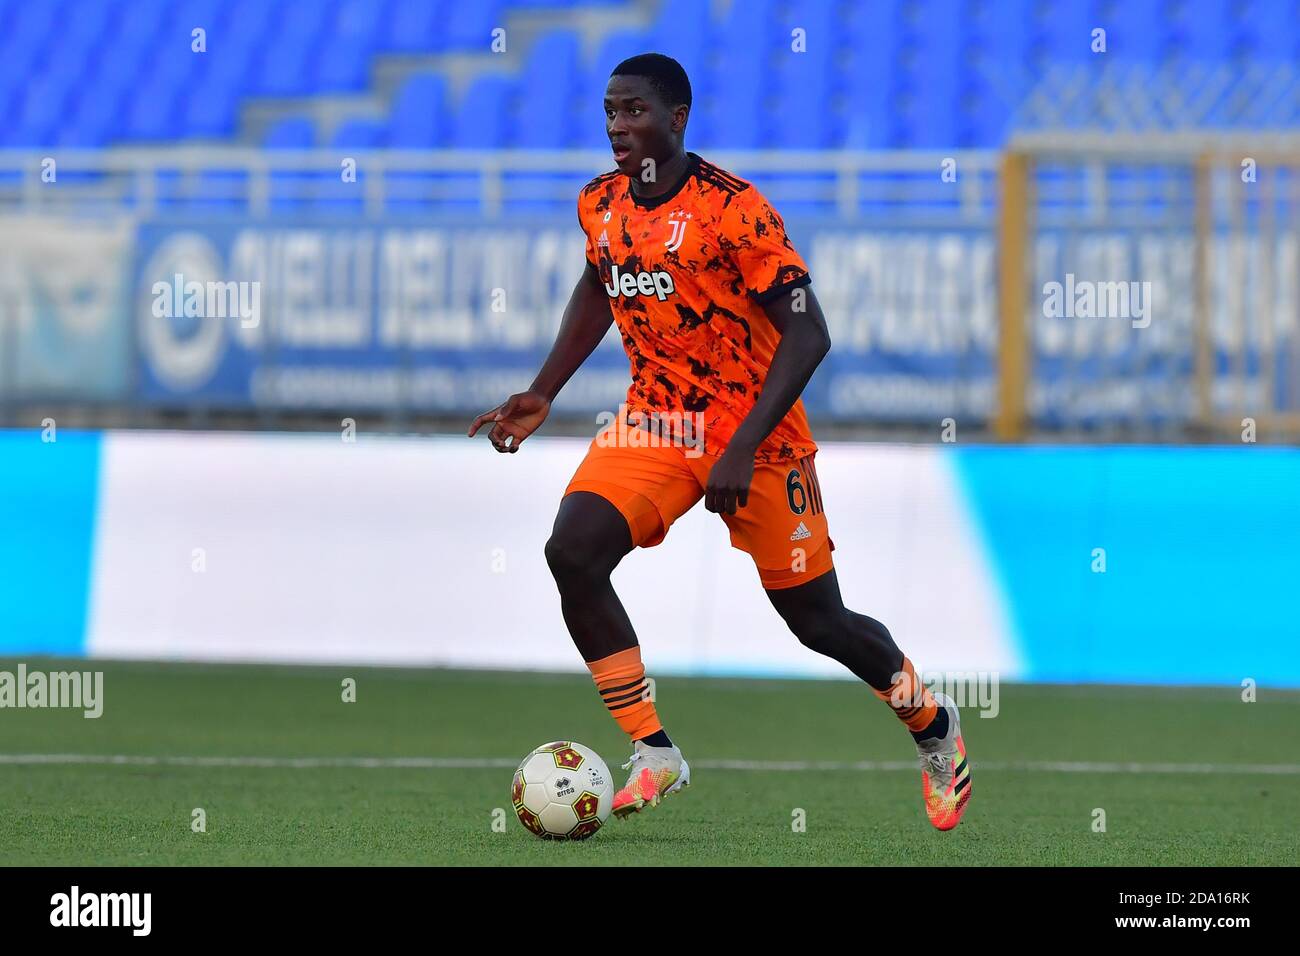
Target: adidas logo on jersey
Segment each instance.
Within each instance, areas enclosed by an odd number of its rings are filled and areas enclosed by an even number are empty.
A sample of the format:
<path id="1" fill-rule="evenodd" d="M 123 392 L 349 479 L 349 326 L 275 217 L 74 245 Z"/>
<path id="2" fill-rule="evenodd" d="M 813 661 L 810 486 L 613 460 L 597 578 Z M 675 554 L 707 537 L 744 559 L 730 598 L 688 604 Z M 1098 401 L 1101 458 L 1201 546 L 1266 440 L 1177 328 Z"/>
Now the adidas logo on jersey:
<path id="1" fill-rule="evenodd" d="M 791 542 L 805 539 L 812 537 L 811 532 L 807 529 L 805 524 L 801 521 L 790 537 Z"/>
<path id="2" fill-rule="evenodd" d="M 620 296 L 655 295 L 659 301 L 664 301 L 668 295 L 675 292 L 675 286 L 671 274 L 663 270 L 628 272 L 620 273 L 617 265 L 613 265 L 609 282 L 605 283 L 605 288 L 611 299 Z"/>

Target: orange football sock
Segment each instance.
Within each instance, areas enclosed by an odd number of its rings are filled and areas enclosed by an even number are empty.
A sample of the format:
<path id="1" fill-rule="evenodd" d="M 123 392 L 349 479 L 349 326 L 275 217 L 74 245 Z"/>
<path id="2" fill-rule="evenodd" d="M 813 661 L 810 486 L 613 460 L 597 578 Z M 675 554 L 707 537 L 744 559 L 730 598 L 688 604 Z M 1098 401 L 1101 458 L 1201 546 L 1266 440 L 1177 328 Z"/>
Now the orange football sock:
<path id="1" fill-rule="evenodd" d="M 932 694 L 918 678 L 911 662 L 904 655 L 901 667 L 891 687 L 885 690 L 873 689 L 873 693 L 888 704 L 913 734 L 925 730 L 935 718 L 938 706 Z"/>
<path id="2" fill-rule="evenodd" d="M 623 730 L 634 740 L 645 738 L 662 729 L 662 725 L 657 715 L 646 679 L 639 646 L 634 646 L 588 664 L 598 690 L 607 708 Z"/>

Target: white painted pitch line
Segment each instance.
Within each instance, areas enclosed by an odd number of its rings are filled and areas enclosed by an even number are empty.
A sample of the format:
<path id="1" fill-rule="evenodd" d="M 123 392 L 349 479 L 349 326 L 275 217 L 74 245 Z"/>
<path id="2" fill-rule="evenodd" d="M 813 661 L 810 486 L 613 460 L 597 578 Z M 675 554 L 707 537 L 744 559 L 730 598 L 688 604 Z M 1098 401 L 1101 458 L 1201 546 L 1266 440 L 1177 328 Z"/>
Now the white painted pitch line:
<path id="1" fill-rule="evenodd" d="M 0 754 L 0 764 L 29 765 L 101 765 L 311 769 L 316 768 L 336 768 L 386 769 L 403 768 L 430 769 L 474 769 L 516 767 L 519 761 L 503 758 L 366 757 L 325 757 L 185 756 L 48 754 Z"/>
<path id="2" fill-rule="evenodd" d="M 373 757 L 296 757 L 103 755 L 83 754 L 0 754 L 0 765 L 103 765 L 301 769 L 324 768 L 384 769 L 514 769 L 519 761 L 509 758 Z M 1240 775 L 1300 775 L 1300 764 L 1231 764 L 1191 763 L 976 761 L 971 766 L 978 771 L 1020 771 L 1058 773 Z M 691 762 L 698 769 L 773 772 L 860 771 L 874 772 L 917 771 L 918 765 L 912 761 L 784 761 L 702 760 Z"/>

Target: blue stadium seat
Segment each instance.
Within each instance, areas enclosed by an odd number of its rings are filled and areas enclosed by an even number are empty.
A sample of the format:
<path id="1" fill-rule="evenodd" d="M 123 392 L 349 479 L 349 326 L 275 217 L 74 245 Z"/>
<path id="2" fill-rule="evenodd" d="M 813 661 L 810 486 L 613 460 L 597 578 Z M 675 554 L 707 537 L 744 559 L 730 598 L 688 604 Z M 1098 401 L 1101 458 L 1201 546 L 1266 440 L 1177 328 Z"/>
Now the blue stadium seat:
<path id="1" fill-rule="evenodd" d="M 968 39 L 975 51 L 987 57 L 974 69 L 976 81 L 998 75 L 998 70 L 1013 67 L 1012 78 L 1018 80 L 1016 72 L 1028 66 L 1028 59 L 1038 37 L 1033 16 L 1036 0 L 1000 0 L 1000 2 L 977 7 L 967 26 Z M 1130 0 L 1134 6 L 1160 0 Z"/>
<path id="2" fill-rule="evenodd" d="M 330 0 L 317 0 L 307 3 L 297 3 L 290 0 L 272 0 L 276 9 L 259 45 L 261 52 L 260 62 L 255 71 L 256 81 L 255 92 L 261 95 L 284 97 L 308 95 L 312 90 L 313 69 L 318 44 L 328 23 L 334 20 L 334 3 Z"/>
<path id="3" fill-rule="evenodd" d="M 193 95 L 187 98 L 180 119 L 186 137 L 212 138 L 235 135 L 241 98 L 249 89 L 252 75 L 260 56 L 254 42 L 241 32 L 228 35 L 222 33 L 204 58 L 205 69 L 195 83 Z"/>
<path id="4" fill-rule="evenodd" d="M 112 0 L 77 0 L 64 8 L 55 35 L 59 41 L 53 44 L 44 68 L 51 72 L 65 72 L 80 76 L 88 61 L 92 59 L 104 40 L 118 11 L 118 4 Z"/>
<path id="5" fill-rule="evenodd" d="M 1238 58 L 1249 62 L 1273 64 L 1288 63 L 1294 67 L 1300 61 L 1300 13 L 1294 0 L 1248 0 L 1239 7 L 1240 16 L 1236 33 L 1239 45 Z"/>
<path id="6" fill-rule="evenodd" d="M 321 48 L 315 61 L 313 88 L 315 92 L 326 93 L 363 90 L 367 85 L 372 49 L 363 39 L 335 37 L 331 39 Z"/>
<path id="7" fill-rule="evenodd" d="M 229 28 L 222 36 L 218 44 L 209 43 L 209 53 L 213 52 L 232 42 L 240 42 L 261 44 L 269 40 L 273 20 L 279 8 L 277 3 L 266 0 L 236 0 L 228 6 L 226 22 Z"/>
<path id="8" fill-rule="evenodd" d="M 762 139 L 778 148 L 815 149 L 834 147 L 843 133 L 843 104 L 837 94 L 839 83 L 837 64 L 841 37 L 832 0 L 812 0 L 804 4 L 784 8 L 777 22 L 777 38 L 772 67 L 773 75 L 772 108 L 765 111 L 766 123 Z M 796 39 L 803 52 L 795 52 Z"/>
<path id="9" fill-rule="evenodd" d="M 901 0 L 882 0 L 852 8 L 843 23 L 847 48 L 853 54 L 848 66 L 842 73 L 841 94 L 845 100 L 843 146 L 858 149 L 891 147 L 896 141 L 896 116 L 893 106 L 896 98 L 900 72 L 896 61 L 903 30 Z"/>
<path id="10" fill-rule="evenodd" d="M 402 52 L 430 52 L 439 50 L 445 45 L 447 23 L 449 11 L 444 3 L 434 2 L 398 2 L 392 8 L 380 41 L 384 49 Z"/>
<path id="11" fill-rule="evenodd" d="M 763 141 L 776 148 L 797 149 L 824 149 L 838 146 L 843 135 L 843 106 L 835 94 L 834 64 L 830 59 L 806 55 L 792 56 L 776 70 L 777 89 L 771 110 L 767 110 Z"/>
<path id="12" fill-rule="evenodd" d="M 519 80 L 521 107 L 513 124 L 515 146 L 526 148 L 560 148 L 570 144 L 576 118 L 575 100 L 579 85 L 579 41 L 575 32 L 565 29 L 547 31 L 537 38 L 528 55 Z"/>
<path id="13" fill-rule="evenodd" d="M 678 60 L 691 78 L 694 94 L 699 95 L 707 94 L 709 82 L 708 70 L 717 30 L 710 16 L 710 0 L 665 0 L 658 17 L 649 32 L 647 46 L 641 52 L 661 52 Z"/>
<path id="14" fill-rule="evenodd" d="M 378 149 L 387 146 L 387 124 L 378 120 L 358 118 L 345 121 L 338 126 L 330 140 L 330 145 L 337 148 Z"/>
<path id="15" fill-rule="evenodd" d="M 1180 5 L 1172 9 L 1177 13 L 1173 22 L 1174 58 L 1185 62 L 1201 64 L 1226 62 L 1232 43 L 1232 26 L 1231 5 L 1229 0 L 1198 0 L 1195 4 Z"/>
<path id="16" fill-rule="evenodd" d="M 1077 64 L 1087 62 L 1096 55 L 1091 50 L 1093 29 L 1104 26 L 1099 22 L 1091 4 L 1060 0 L 1054 3 L 1037 6 L 1036 24 L 1039 41 L 1035 54 L 1035 60 L 1040 71 L 1045 67 L 1055 64 Z"/>
<path id="17" fill-rule="evenodd" d="M 59 6 L 55 3 L 34 3 L 26 2 L 14 6 L 8 28 L 16 46 L 18 41 L 30 44 L 38 44 L 43 39 L 50 36 L 59 20 Z"/>
<path id="18" fill-rule="evenodd" d="M 903 47 L 900 57 L 899 145 L 917 148 L 934 148 L 958 145 L 959 115 L 967 79 L 963 68 L 966 62 L 967 35 L 958 0 L 923 0 L 912 5 L 912 20 L 904 26 Z"/>
<path id="19" fill-rule="evenodd" d="M 233 88 L 220 77 L 210 78 L 195 88 L 194 93 L 183 106 L 179 121 L 187 138 L 217 139 L 232 136 L 237 129 L 239 100 Z"/>
<path id="20" fill-rule="evenodd" d="M 0 92 L 7 90 L 14 93 L 34 77 L 36 72 L 31 63 L 37 55 L 38 48 L 17 46 L 16 41 L 6 42 L 6 37 L 0 33 Z"/>
<path id="21" fill-rule="evenodd" d="M 48 73 L 44 68 L 50 49 L 58 44 L 57 7 L 53 4 L 23 4 L 8 13 L 8 29 L 0 35 L 0 98 L 7 101 L 5 124 L 0 124 L 0 143 L 11 146 L 31 146 L 53 142 L 56 120 L 75 77 Z"/>
<path id="22" fill-rule="evenodd" d="M 173 0 L 166 6 L 173 11 L 172 22 L 184 28 L 187 36 L 191 29 L 198 27 L 207 31 L 210 37 L 213 29 L 223 24 L 225 14 L 231 5 L 221 0 Z M 129 15 L 134 4 L 128 3 L 123 12 Z M 245 26 L 241 21 L 239 28 L 244 30 Z"/>
<path id="23" fill-rule="evenodd" d="M 959 145 L 975 147 L 994 147 L 1003 142 L 1014 112 L 1036 79 L 1031 71 L 1032 55 L 1037 45 L 1037 30 L 1034 19 L 1035 0 L 1002 0 L 998 3 L 980 6 L 969 22 L 964 68 L 965 77 L 959 121 L 958 140 Z"/>
<path id="24" fill-rule="evenodd" d="M 314 50 L 309 41 L 286 37 L 274 44 L 265 46 L 256 69 L 256 86 L 250 91 L 262 96 L 286 97 L 307 95 L 311 91 L 310 80 Z"/>
<path id="25" fill-rule="evenodd" d="M 155 47 L 155 39 L 161 26 L 160 19 L 152 21 L 146 18 L 133 25 L 129 17 L 121 16 L 106 35 L 93 68 L 93 74 L 87 88 L 108 82 L 125 84 L 132 89 L 145 77 L 146 63 Z"/>
<path id="26" fill-rule="evenodd" d="M 612 71 L 619 63 L 633 56 L 654 50 L 647 32 L 639 29 L 614 30 L 604 38 L 585 72 L 581 93 L 596 96 L 596 112 L 599 112 L 600 100 Z"/>
<path id="27" fill-rule="evenodd" d="M 120 119 L 124 106 L 130 99 L 129 83 L 124 80 L 105 77 L 81 91 L 67 122 L 58 133 L 57 143 L 64 146 L 89 148 L 106 146 L 120 134 Z"/>
<path id="28" fill-rule="evenodd" d="M 773 41 L 780 35 L 772 22 L 777 5 L 767 0 L 757 0 L 753 3 L 733 6 L 715 35 L 719 50 L 714 68 L 704 70 L 710 92 L 696 110 L 708 116 L 708 135 L 704 145 L 720 144 L 730 148 L 757 147 L 761 142 L 772 93 L 771 68 Z"/>
<path id="29" fill-rule="evenodd" d="M 422 73 L 411 76 L 398 92 L 392 107 L 389 141 L 391 146 L 399 148 L 430 148 L 446 144 L 448 120 L 446 81 L 440 74 Z"/>
<path id="30" fill-rule="evenodd" d="M 1107 30 L 1107 58 L 1125 63 L 1156 63 L 1168 54 L 1171 41 L 1169 25 L 1165 15 L 1166 4 L 1159 0 L 1127 0 L 1110 6 L 1111 14 L 1098 18 L 1098 25 Z"/>
<path id="31" fill-rule="evenodd" d="M 305 3 L 298 0 L 270 0 L 278 5 L 280 12 L 278 29 L 283 37 L 292 39 L 296 42 L 315 40 L 326 30 L 327 24 L 337 20 L 336 13 L 337 0 L 313 0 Z"/>
<path id="32" fill-rule="evenodd" d="M 492 31 L 498 27 L 506 28 L 504 11 L 509 5 L 502 0 L 476 0 L 472 3 L 454 2 L 446 9 L 442 28 L 447 48 L 489 51 L 492 40 Z M 510 40 L 507 34 L 507 49 Z"/>
<path id="33" fill-rule="evenodd" d="M 18 107 L 12 115 L 13 121 L 22 129 L 37 137 L 37 141 L 43 143 L 53 142 L 53 138 L 70 97 L 74 81 L 65 74 L 52 73 L 42 75 L 29 83 L 18 99 Z"/>
<path id="34" fill-rule="evenodd" d="M 509 140 L 514 112 L 512 101 L 515 85 L 512 78 L 498 74 L 486 74 L 475 80 L 467 90 L 454 117 L 450 145 L 458 148 L 475 149 L 493 149 L 505 146 Z"/>
<path id="35" fill-rule="evenodd" d="M 150 80 L 143 85 L 135 87 L 127 112 L 123 138 L 150 143 L 156 143 L 179 138 L 181 131 L 179 119 L 179 107 L 183 92 L 168 80 Z"/>
<path id="36" fill-rule="evenodd" d="M 307 149 L 316 146 L 316 125 L 311 118 L 303 116 L 292 116 L 280 120 L 268 128 L 263 138 L 263 146 L 269 149 Z"/>
<path id="37" fill-rule="evenodd" d="M 341 147 L 383 143 L 399 148 L 606 148 L 599 99 L 611 67 L 631 54 L 656 49 L 678 58 L 690 73 L 696 96 L 688 140 L 691 147 L 862 148 L 996 146 L 1005 139 L 1016 108 L 1048 67 L 1128 64 L 1227 69 L 1300 62 L 1300 21 L 1295 0 L 872 0 L 733 0 L 669 0 L 646 6 L 654 17 L 648 26 L 621 27 L 599 37 L 594 51 L 573 27 L 508 35 L 511 57 L 491 62 L 492 29 L 509 25 L 513 13 L 568 7 L 617 6 L 639 12 L 633 0 L 0 0 L 0 145 L 95 145 L 237 138 L 241 109 L 249 97 L 296 97 L 367 92 L 378 57 L 387 53 L 480 55 L 487 68 L 468 76 L 454 103 L 443 75 L 414 74 L 399 88 L 383 121 L 359 120 L 340 127 Z M 1094 27 L 1107 29 L 1105 58 L 1090 51 Z M 207 52 L 191 51 L 191 31 L 198 25 L 207 31 Z M 1232 104 L 1225 99 L 1210 111 L 1210 122 L 1226 121 Z M 791 51 L 791 30 L 806 30 L 807 52 Z M 499 63 L 520 64 L 518 72 L 498 73 Z"/>
<path id="38" fill-rule="evenodd" d="M 388 0 L 343 0 L 339 4 L 333 28 L 336 34 L 341 37 L 361 40 L 371 47 L 377 47 L 385 24 L 394 20 L 407 5 L 399 2 L 395 5 Z"/>

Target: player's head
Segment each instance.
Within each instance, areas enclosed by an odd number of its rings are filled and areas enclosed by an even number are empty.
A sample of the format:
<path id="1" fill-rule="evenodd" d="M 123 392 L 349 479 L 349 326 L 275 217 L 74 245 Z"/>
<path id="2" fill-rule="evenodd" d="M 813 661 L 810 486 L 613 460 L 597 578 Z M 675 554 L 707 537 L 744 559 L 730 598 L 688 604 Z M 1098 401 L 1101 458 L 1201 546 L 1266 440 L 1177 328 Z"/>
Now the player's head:
<path id="1" fill-rule="evenodd" d="M 680 152 L 692 99 L 690 83 L 685 71 L 675 59 L 658 53 L 645 53 L 626 59 L 612 70 L 605 95 L 606 126 L 619 170 L 628 175 L 641 175 L 647 157 L 660 164 Z"/>

